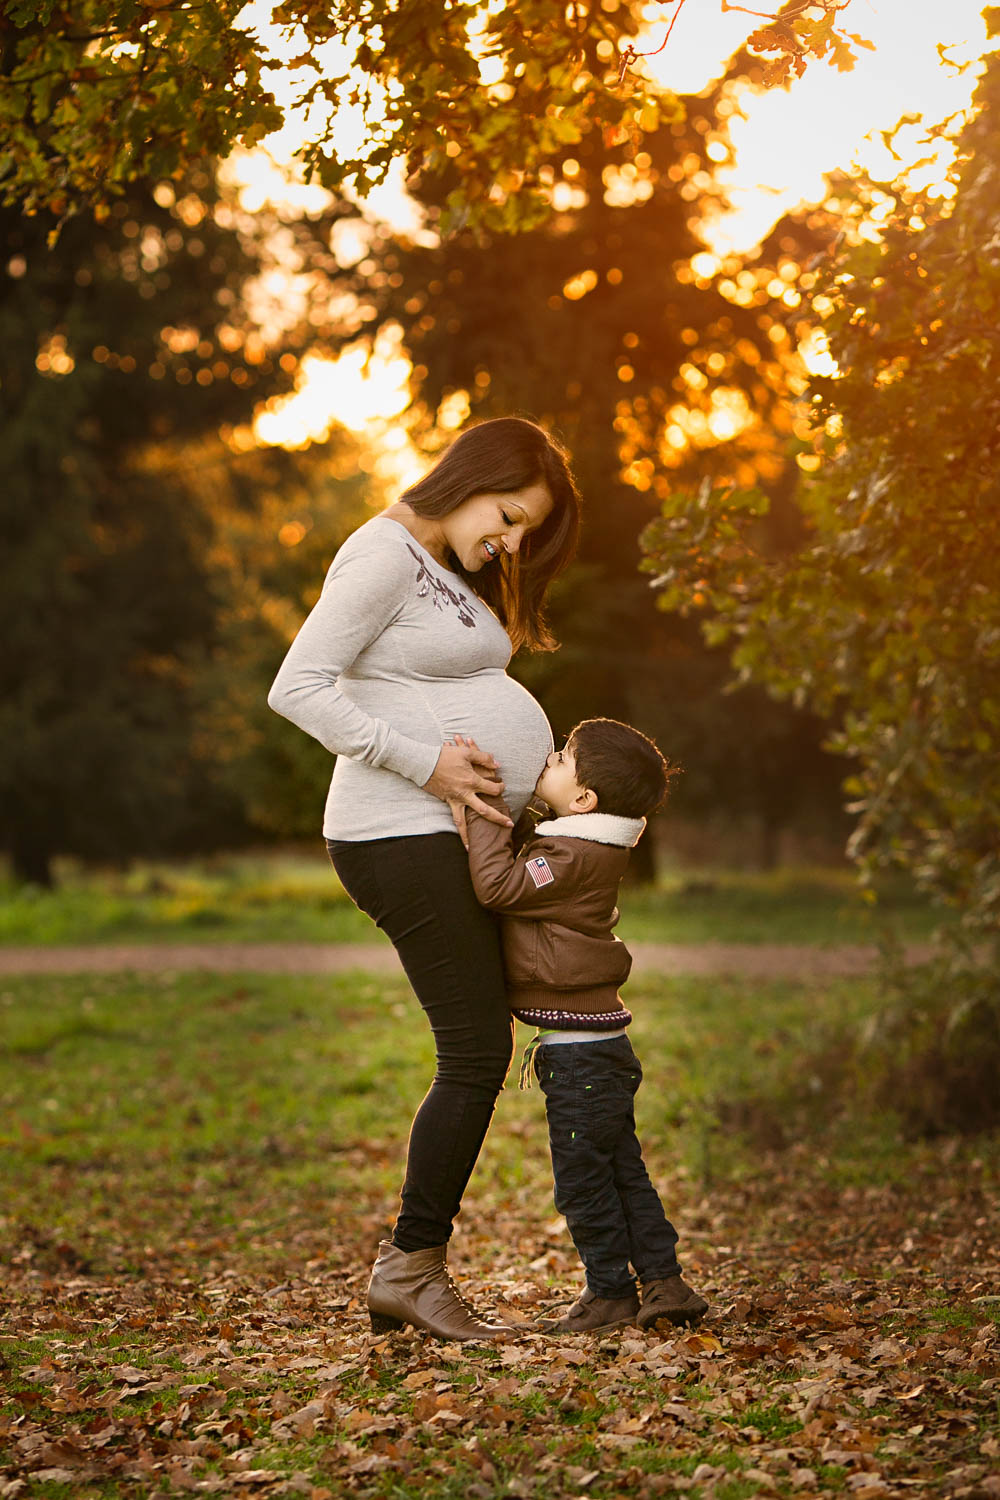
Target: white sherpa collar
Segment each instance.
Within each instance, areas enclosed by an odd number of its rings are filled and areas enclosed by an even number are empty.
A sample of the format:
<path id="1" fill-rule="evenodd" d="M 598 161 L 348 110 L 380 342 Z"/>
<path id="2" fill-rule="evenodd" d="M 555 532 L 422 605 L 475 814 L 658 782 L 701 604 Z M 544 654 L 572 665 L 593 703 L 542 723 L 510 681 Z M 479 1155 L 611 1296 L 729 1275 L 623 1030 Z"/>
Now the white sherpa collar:
<path id="1" fill-rule="evenodd" d="M 622 847 L 631 848 L 636 844 L 646 825 L 646 820 L 602 813 L 598 811 L 593 813 L 565 816 L 541 822 L 535 826 L 535 836 L 548 837 L 572 837 Z"/>

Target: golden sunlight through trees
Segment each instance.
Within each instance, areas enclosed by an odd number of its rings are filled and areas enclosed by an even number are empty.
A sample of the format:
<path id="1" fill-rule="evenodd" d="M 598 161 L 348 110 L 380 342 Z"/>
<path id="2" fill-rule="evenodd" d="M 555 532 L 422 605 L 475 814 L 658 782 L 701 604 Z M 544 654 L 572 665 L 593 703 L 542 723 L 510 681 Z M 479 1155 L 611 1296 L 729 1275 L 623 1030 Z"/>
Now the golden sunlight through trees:
<path id="1" fill-rule="evenodd" d="M 857 23 L 876 50 L 860 49 L 852 72 L 817 66 L 794 89 L 758 91 L 736 80 L 718 105 L 733 143 L 708 138 L 705 149 L 732 207 L 723 212 L 708 204 L 697 226 L 709 249 L 692 260 L 693 275 L 737 305 L 750 306 L 761 294 L 753 269 L 726 270 L 726 255 L 747 251 L 789 209 L 804 202 L 821 202 L 828 193 L 823 174 L 859 161 L 873 175 L 890 177 L 912 162 L 912 179 L 922 185 L 941 183 L 951 149 L 928 139 L 925 125 L 913 119 L 891 141 L 888 137 L 902 116 L 923 116 L 927 126 L 966 107 L 976 78 L 973 63 L 986 49 L 985 27 L 977 0 L 955 0 L 947 7 L 914 7 L 909 0 L 859 5 Z M 381 338 L 373 345 L 363 338 L 336 359 L 307 358 L 300 369 L 295 394 L 262 410 L 254 427 L 259 442 L 295 447 L 323 439 L 335 423 L 360 432 L 387 454 L 383 467 L 391 475 L 418 473 L 420 463 L 397 434 L 406 406 L 406 354 Z M 255 151 L 237 153 L 224 165 L 227 178 L 239 186 L 242 204 L 252 214 L 267 205 L 314 214 L 330 199 L 324 188 L 303 182 L 291 158 L 315 123 L 316 101 L 310 116 L 292 107 L 304 79 L 293 68 L 266 75 L 287 115 L 284 127 Z M 640 64 L 661 84 L 679 93 L 697 92 L 721 72 L 757 22 L 743 11 L 720 12 L 713 0 L 687 0 L 664 51 Z M 359 218 L 339 227 L 335 254 L 347 264 L 363 258 L 374 221 L 419 242 L 433 240 L 397 169 L 359 205 Z M 660 459 L 670 467 L 680 453 L 731 438 L 746 425 L 745 396 L 716 390 L 703 407 L 677 408 Z M 629 162 L 604 184 L 607 202 L 637 202 L 650 185 Z M 239 20 L 266 34 L 273 53 L 293 59 L 296 47 L 269 26 L 270 5 L 253 0 Z M 805 331 L 797 351 L 807 373 L 830 372 L 822 332 Z M 571 211 L 580 195 L 569 159 L 550 190 L 557 211 Z M 570 300 L 584 299 L 597 283 L 594 270 L 584 267 L 565 284 L 561 295 Z M 649 4 L 643 11 L 652 45 L 658 45 L 671 6 Z M 342 109 L 337 126 L 351 152 L 357 149 L 360 118 L 355 110 Z M 786 286 L 768 292 L 794 308 L 800 267 L 795 267 Z M 707 184 L 679 182 L 681 196 L 695 195 Z M 631 481 L 644 488 L 645 465 L 630 468 Z M 631 365 L 622 362 L 617 377 L 627 388 Z M 450 426 L 451 409 L 440 413 L 441 426 Z"/>

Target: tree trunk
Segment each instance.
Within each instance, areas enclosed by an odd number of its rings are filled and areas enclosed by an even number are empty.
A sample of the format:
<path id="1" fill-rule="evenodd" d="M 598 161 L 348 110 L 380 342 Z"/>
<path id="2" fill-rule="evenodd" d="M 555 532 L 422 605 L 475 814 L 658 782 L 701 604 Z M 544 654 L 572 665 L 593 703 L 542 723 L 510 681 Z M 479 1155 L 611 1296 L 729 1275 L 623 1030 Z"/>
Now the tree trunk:
<path id="1" fill-rule="evenodd" d="M 759 857 L 760 868 L 767 871 L 775 870 L 779 862 L 781 837 L 784 827 L 783 821 L 770 815 L 766 811 L 760 816 Z"/>
<path id="2" fill-rule="evenodd" d="M 10 850 L 11 863 L 15 879 L 20 883 L 36 885 L 45 889 L 52 889 L 54 885 L 52 866 L 52 851 L 28 839 L 15 839 Z"/>

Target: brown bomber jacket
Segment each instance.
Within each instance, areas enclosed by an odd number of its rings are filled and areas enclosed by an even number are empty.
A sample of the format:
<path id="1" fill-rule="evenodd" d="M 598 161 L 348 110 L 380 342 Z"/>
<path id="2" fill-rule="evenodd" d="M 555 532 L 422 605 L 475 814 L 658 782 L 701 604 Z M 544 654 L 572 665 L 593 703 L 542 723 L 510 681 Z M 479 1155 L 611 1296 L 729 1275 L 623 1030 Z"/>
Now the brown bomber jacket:
<path id="1" fill-rule="evenodd" d="M 519 1018 L 552 1030 L 618 1030 L 633 1019 L 618 995 L 618 987 L 629 976 L 632 960 L 627 947 L 612 934 L 619 917 L 617 896 L 630 854 L 645 825 L 644 820 L 619 817 L 598 812 L 552 819 L 539 823 L 515 854 L 513 831 L 471 812 L 468 816 L 470 867 L 476 894 L 482 905 L 502 915 L 502 940 L 510 1009 Z M 503 799 L 490 798 L 491 804 L 507 812 Z"/>

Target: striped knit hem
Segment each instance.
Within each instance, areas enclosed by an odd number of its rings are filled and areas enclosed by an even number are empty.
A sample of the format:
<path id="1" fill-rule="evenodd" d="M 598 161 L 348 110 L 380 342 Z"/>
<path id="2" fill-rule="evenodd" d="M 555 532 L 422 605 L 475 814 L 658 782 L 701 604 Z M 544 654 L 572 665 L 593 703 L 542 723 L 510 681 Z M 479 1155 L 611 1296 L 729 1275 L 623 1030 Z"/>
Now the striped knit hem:
<path id="1" fill-rule="evenodd" d="M 517 1018 L 530 1024 L 554 1030 L 571 1030 L 606 1031 L 619 1030 L 629 1025 L 633 1019 L 632 1013 L 623 1007 L 610 1011 L 591 1013 L 572 1012 L 560 1009 L 515 1007 L 512 1012 Z"/>

